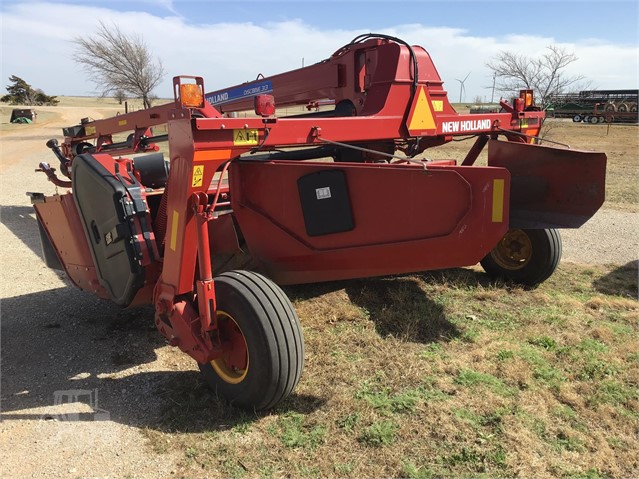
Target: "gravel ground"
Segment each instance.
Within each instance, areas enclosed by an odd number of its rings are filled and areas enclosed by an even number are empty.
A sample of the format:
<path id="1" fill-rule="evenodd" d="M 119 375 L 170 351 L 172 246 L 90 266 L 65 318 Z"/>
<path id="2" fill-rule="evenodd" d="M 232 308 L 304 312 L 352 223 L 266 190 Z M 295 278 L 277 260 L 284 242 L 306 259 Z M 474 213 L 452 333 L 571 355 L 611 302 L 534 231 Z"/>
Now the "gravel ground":
<path id="1" fill-rule="evenodd" d="M 174 348 L 168 347 L 154 328 L 151 309 L 122 310 L 70 286 L 65 279 L 42 264 L 37 226 L 25 190 L 53 193 L 54 187 L 33 170 L 40 160 L 53 161 L 44 144 L 48 138 L 59 137 L 59 126 L 73 123 L 80 115 L 96 118 L 114 112 L 56 107 L 57 120 L 1 131 L 0 172 L 2 176 L 0 240 L 3 246 L 0 255 L 0 299 L 2 360 L 0 441 L 1 477 L 85 477 L 118 478 L 125 477 L 154 478 L 168 476 L 181 458 L 169 452 L 159 454 L 151 450 L 142 430 L 156 428 L 163 406 L 171 399 L 164 391 L 172 381 L 196 375 L 194 363 Z M 603 209 L 580 230 L 564 231 L 564 260 L 590 264 L 613 263 L 622 265 L 639 258 L 639 214 Z M 69 394 L 93 394 L 89 400 L 102 412 L 98 414 L 86 404 L 68 401 L 59 394 L 65 391 Z M 56 405 L 56 391 L 62 402 Z M 89 402 L 88 396 L 82 396 L 82 402 Z"/>
<path id="2" fill-rule="evenodd" d="M 103 112 L 57 107 L 61 119 L 20 128 L 17 133 L 2 131 L 0 138 L 1 211 L 0 236 L 0 299 L 2 360 L 1 368 L 0 476 L 9 478 L 126 477 L 153 478 L 164 477 L 176 470 L 177 458 L 171 453 L 157 454 L 150 449 L 142 432 L 143 428 L 154 428 L 166 399 L 162 389 L 179 374 L 196 374 L 190 361 L 185 360 L 180 352 L 167 346 L 153 325 L 153 312 L 149 309 L 123 310 L 70 286 L 61 274 L 47 268 L 40 258 L 39 234 L 26 191 L 53 193 L 55 187 L 42 175 L 33 172 L 39 161 L 55 161 L 44 145 L 48 138 L 59 137 L 61 122 L 71 124 L 81 115 L 99 118 Z M 55 404 L 55 393 L 62 391 L 93 392 L 93 397 L 84 396 L 70 404 Z M 95 405 L 95 390 L 98 394 L 97 408 L 103 412 L 96 415 L 88 403 Z"/>
<path id="3" fill-rule="evenodd" d="M 561 231 L 563 246 L 562 260 L 579 263 L 594 264 L 614 264 L 623 265 L 639 259 L 639 213 L 634 213 L 605 209 L 601 209 L 584 225 L 578 229 Z"/>

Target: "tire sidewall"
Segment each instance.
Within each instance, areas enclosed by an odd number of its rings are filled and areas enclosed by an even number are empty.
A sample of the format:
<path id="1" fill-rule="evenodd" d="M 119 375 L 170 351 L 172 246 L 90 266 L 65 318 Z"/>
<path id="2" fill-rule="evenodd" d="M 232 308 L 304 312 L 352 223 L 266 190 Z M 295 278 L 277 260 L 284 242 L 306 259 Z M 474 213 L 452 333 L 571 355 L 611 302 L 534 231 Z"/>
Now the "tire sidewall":
<path id="1" fill-rule="evenodd" d="M 481 262 L 482 266 L 489 275 L 517 283 L 529 287 L 535 287 L 540 283 L 547 279 L 555 270 L 561 257 L 561 240 L 558 231 L 553 229 L 521 229 L 530 239 L 532 249 L 530 258 L 524 266 L 518 269 L 507 269 L 503 267 L 495 261 L 492 250 Z"/>
<path id="2" fill-rule="evenodd" d="M 268 399 L 269 391 L 277 375 L 276 366 L 278 362 L 277 352 L 269 348 L 269 335 L 273 333 L 266 330 L 261 321 L 257 319 L 263 312 L 245 296 L 239 293 L 238 289 L 224 276 L 215 279 L 216 307 L 230 315 L 242 331 L 249 353 L 249 364 L 246 376 L 242 381 L 236 384 L 229 383 L 220 378 L 210 363 L 199 365 L 202 372 L 207 378 L 207 382 L 215 388 L 216 392 L 233 404 L 240 406 L 252 406 L 259 410 L 262 405 L 260 399 Z"/>

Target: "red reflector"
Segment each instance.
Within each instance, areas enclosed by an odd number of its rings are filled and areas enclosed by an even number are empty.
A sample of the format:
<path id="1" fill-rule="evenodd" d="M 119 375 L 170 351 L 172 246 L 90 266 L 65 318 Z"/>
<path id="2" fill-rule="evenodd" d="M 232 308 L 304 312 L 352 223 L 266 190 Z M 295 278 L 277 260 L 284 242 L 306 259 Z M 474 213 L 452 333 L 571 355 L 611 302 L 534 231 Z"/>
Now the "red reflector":
<path id="1" fill-rule="evenodd" d="M 260 116 L 265 117 L 270 116 L 275 114 L 275 100 L 273 95 L 258 95 L 254 97 L 254 105 L 255 113 Z"/>

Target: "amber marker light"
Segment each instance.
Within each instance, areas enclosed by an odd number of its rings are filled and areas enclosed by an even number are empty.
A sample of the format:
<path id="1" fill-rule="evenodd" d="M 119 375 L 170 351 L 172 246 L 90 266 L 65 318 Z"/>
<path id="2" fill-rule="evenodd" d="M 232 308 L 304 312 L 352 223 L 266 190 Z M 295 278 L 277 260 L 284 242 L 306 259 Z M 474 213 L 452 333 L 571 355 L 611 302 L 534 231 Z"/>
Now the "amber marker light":
<path id="1" fill-rule="evenodd" d="M 204 97 L 203 92 L 199 84 L 188 83 L 190 84 L 180 84 L 180 100 L 183 107 L 202 108 L 204 104 Z"/>

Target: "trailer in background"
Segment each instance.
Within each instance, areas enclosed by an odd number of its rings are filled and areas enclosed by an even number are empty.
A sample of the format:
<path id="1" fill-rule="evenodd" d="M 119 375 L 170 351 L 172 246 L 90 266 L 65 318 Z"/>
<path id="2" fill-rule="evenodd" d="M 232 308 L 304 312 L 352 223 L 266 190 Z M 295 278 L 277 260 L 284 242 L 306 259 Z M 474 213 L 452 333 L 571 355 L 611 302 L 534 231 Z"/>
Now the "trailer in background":
<path id="1" fill-rule="evenodd" d="M 582 122 L 594 124 L 601 123 L 635 123 L 639 122 L 638 108 L 639 90 L 590 90 L 577 93 L 554 95 L 550 101 L 550 106 L 547 110 L 548 116 L 556 118 L 572 118 L 574 122 Z"/>

